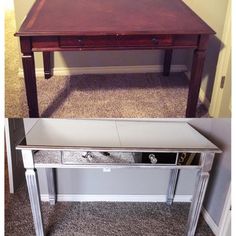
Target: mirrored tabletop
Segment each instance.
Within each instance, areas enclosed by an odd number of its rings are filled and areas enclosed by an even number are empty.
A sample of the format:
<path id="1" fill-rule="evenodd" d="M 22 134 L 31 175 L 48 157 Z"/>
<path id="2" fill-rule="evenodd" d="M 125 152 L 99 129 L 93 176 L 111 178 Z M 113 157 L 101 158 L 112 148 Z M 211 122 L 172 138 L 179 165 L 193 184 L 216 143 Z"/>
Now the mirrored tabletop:
<path id="1" fill-rule="evenodd" d="M 26 135 L 17 147 L 17 149 L 48 150 L 59 149 L 75 150 L 112 151 L 178 151 L 207 152 L 211 151 L 218 152 L 219 150 L 216 146 L 192 127 L 187 122 L 157 121 L 114 120 L 98 119 L 93 120 L 89 119 L 78 120 L 68 119 L 39 119 Z"/>

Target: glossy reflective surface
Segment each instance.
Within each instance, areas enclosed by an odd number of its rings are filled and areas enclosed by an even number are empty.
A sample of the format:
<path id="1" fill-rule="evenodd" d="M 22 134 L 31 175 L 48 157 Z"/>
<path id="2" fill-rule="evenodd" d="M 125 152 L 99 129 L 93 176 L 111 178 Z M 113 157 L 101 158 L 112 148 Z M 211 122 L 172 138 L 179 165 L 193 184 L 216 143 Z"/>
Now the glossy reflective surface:
<path id="1" fill-rule="evenodd" d="M 215 32 L 195 14 L 190 8 L 186 6 L 184 2 L 179 0 L 118 0 L 76 0 L 72 1 L 64 0 L 40 0 L 36 2 L 26 18 L 17 35 L 23 36 L 30 35 L 46 36 L 51 35 L 98 35 L 151 34 L 151 33 L 158 34 L 211 34 Z"/>
<path id="2" fill-rule="evenodd" d="M 216 152 L 220 150 L 212 143 L 188 124 L 184 122 L 165 122 L 143 121 L 113 120 L 79 120 L 57 119 L 40 119 L 27 134 L 23 141 L 19 144 L 17 148 L 22 149 L 67 149 L 99 150 L 130 151 L 175 151 L 191 151 L 195 152 L 200 151 L 212 151 Z"/>

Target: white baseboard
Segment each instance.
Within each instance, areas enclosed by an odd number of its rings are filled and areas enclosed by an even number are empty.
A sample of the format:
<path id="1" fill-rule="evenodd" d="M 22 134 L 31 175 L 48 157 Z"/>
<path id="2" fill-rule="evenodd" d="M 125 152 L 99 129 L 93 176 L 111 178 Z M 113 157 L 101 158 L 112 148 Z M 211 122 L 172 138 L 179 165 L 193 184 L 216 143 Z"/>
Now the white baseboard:
<path id="1" fill-rule="evenodd" d="M 109 202 L 166 202 L 166 195 L 90 195 L 70 194 L 58 194 L 57 197 L 57 201 L 60 202 L 102 202 L 100 201 Z M 209 214 L 203 206 L 202 211 L 202 212 L 201 212 L 206 222 L 216 236 L 220 236 L 219 233 L 219 228 L 213 220 Z M 192 195 L 176 195 L 174 199 L 174 202 L 191 202 L 192 198 Z M 41 194 L 40 197 L 41 197 L 41 201 L 46 202 L 50 201 L 49 200 L 49 195 L 47 194 Z"/>
<path id="2" fill-rule="evenodd" d="M 69 68 L 63 67 L 61 68 L 57 67 L 53 69 L 53 74 L 57 76 L 67 76 L 85 74 L 109 74 L 130 73 L 155 73 L 162 72 L 163 70 L 163 66 L 161 65 L 141 65 L 137 66 L 115 66 L 95 67 L 67 67 Z M 186 65 L 172 65 L 171 68 L 171 72 L 183 72 L 187 71 L 187 69 Z M 36 76 L 44 76 L 44 72 L 43 68 L 37 68 L 36 71 Z M 18 75 L 19 77 L 23 77 L 23 69 L 21 68 L 20 67 Z"/>
<path id="3" fill-rule="evenodd" d="M 204 219 L 211 229 L 216 236 L 220 236 L 219 233 L 219 228 L 218 226 L 211 217 L 204 207 L 202 207 L 202 212 L 201 212 Z"/>
<path id="4" fill-rule="evenodd" d="M 116 66 L 94 67 L 67 67 L 69 68 L 63 67 L 57 67 L 53 69 L 53 75 L 58 76 L 68 76 L 86 74 L 113 74 L 134 73 L 160 73 L 164 70 L 162 65 L 141 65 L 139 66 Z M 172 65 L 171 68 L 171 72 L 185 72 L 186 76 L 190 79 L 190 74 L 191 73 L 187 72 L 187 68 L 186 65 Z M 208 108 L 209 108 L 210 103 L 206 96 L 204 91 L 200 88 L 199 98 L 204 105 Z M 36 71 L 36 76 L 40 77 L 44 77 L 44 72 L 43 68 L 37 68 Z M 18 74 L 19 78 L 23 78 L 23 70 L 24 69 L 20 68 Z"/>
<path id="5" fill-rule="evenodd" d="M 58 194 L 57 197 L 57 201 L 68 202 L 66 201 L 77 202 L 89 202 L 93 201 L 97 202 L 101 201 L 108 202 L 165 202 L 166 200 L 166 195 L 90 195 L 70 194 Z M 174 202 L 191 202 L 192 198 L 192 195 L 176 195 L 174 199 Z M 41 201 L 49 201 L 49 195 L 47 194 L 41 194 Z"/>

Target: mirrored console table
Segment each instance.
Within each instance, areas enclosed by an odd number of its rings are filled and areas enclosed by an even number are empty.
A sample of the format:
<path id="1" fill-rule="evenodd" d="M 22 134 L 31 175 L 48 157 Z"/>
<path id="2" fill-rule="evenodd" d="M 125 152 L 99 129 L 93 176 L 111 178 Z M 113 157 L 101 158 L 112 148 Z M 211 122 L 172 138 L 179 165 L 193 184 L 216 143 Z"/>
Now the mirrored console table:
<path id="1" fill-rule="evenodd" d="M 217 147 L 187 123 L 183 122 L 174 122 L 118 120 L 86 120 L 40 119 L 35 124 L 17 147 L 22 153 L 29 195 L 35 228 L 37 236 L 41 236 L 45 235 L 43 224 L 43 220 L 40 203 L 40 194 L 38 184 L 36 168 L 45 168 L 47 175 L 49 198 L 51 204 L 56 204 L 56 193 L 54 183 L 53 170 L 56 168 L 100 168 L 110 169 L 117 168 L 155 168 L 156 170 L 165 169 L 170 170 L 169 184 L 166 199 L 166 203 L 171 205 L 175 194 L 175 190 L 178 179 L 179 170 L 183 169 L 198 170 L 193 197 L 186 227 L 186 236 L 194 236 L 209 178 L 209 173 L 211 169 L 215 153 L 221 152 Z M 183 156 L 192 161 L 182 162 Z"/>

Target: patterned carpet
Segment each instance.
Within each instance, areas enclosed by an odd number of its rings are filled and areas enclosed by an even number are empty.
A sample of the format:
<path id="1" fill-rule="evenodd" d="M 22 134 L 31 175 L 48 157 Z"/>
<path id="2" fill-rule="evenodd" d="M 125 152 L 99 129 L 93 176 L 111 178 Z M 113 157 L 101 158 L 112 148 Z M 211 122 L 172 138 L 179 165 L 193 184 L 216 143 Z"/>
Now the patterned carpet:
<path id="1" fill-rule="evenodd" d="M 71 203 L 67 202 L 58 202 L 55 206 L 51 206 L 47 203 L 42 203 L 42 208 L 46 235 L 63 236 L 81 235 L 84 236 L 135 236 L 139 235 L 148 236 L 180 236 L 184 235 L 187 219 L 189 207 L 189 203 L 175 203 L 171 206 L 168 206 L 164 203 L 139 203 L 91 202 L 75 202 Z M 5 236 L 30 236 L 34 235 L 34 229 L 28 196 L 26 186 L 22 185 L 15 195 L 6 194 L 5 213 Z M 201 216 L 198 226 L 196 236 L 215 236 Z"/>
<path id="2" fill-rule="evenodd" d="M 55 76 L 48 81 L 43 78 L 37 78 L 38 96 L 40 113 L 42 117 L 71 118 L 118 118 L 138 118 L 147 117 L 151 118 L 164 117 L 185 117 L 186 106 L 188 90 L 188 79 L 184 73 L 174 73 L 169 77 L 164 77 L 159 74 L 145 73 L 147 74 L 127 74 L 93 75 L 83 75 L 68 77 L 63 77 Z M 14 18 L 14 14 L 11 10 L 6 13 L 6 18 L 5 61 L 5 113 L 6 117 L 28 117 L 28 112 L 23 79 L 18 77 L 18 71 L 20 60 L 16 51 L 19 51 L 18 39 L 12 35 L 16 32 Z M 206 108 L 199 102 L 197 117 L 208 116 Z"/>

